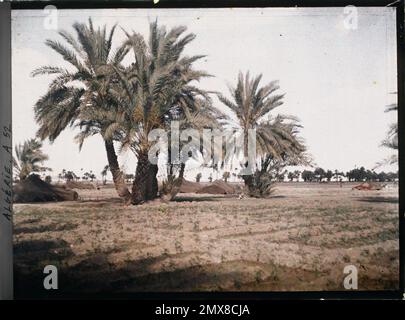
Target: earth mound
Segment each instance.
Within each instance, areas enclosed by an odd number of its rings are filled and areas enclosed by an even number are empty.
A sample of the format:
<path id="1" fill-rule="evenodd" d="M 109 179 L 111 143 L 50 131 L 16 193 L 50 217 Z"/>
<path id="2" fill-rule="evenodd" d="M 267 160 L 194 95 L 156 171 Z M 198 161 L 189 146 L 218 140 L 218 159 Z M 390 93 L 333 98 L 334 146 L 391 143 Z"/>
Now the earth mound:
<path id="1" fill-rule="evenodd" d="M 193 182 L 183 179 L 180 189 L 180 193 L 195 193 L 199 190 L 201 189 L 201 185 L 199 183 L 195 182 Z"/>
<path id="2" fill-rule="evenodd" d="M 196 193 L 201 194 L 233 194 L 237 193 L 237 192 L 236 188 L 229 184 L 221 180 L 217 180 L 213 182 L 213 183 L 199 189 Z"/>
<path id="3" fill-rule="evenodd" d="M 13 197 L 14 202 L 19 203 L 45 202 L 58 201 L 72 201 L 78 199 L 78 193 L 72 190 L 64 188 L 57 187 L 50 184 L 40 179 L 39 175 L 32 174 L 24 180 L 20 181 L 14 186 L 13 191 L 14 194 Z"/>

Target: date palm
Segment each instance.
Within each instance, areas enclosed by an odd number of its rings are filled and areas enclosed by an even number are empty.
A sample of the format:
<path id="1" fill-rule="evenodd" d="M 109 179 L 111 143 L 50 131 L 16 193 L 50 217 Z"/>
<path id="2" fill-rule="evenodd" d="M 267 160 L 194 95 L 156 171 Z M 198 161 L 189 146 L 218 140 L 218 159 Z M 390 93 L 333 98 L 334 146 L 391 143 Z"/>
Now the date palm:
<path id="1" fill-rule="evenodd" d="M 398 149 L 398 127 L 397 123 L 394 123 L 390 125 L 388 132 L 387 137 L 382 143 L 383 146 L 396 150 Z M 387 106 L 385 112 L 390 112 L 392 111 L 397 112 L 398 108 L 399 107 L 395 104 Z"/>
<path id="2" fill-rule="evenodd" d="M 204 125 L 203 116 L 206 120 L 212 110 L 208 93 L 196 87 L 193 83 L 209 75 L 202 71 L 197 71 L 192 68 L 193 63 L 204 56 L 184 56 L 183 52 L 186 46 L 196 37 L 192 34 L 185 34 L 186 28 L 181 26 L 172 28 L 168 31 L 163 27 L 159 27 L 156 21 L 150 24 L 150 32 L 148 41 L 138 33 L 127 34 L 126 49 L 133 52 L 135 60 L 129 67 L 113 66 L 113 70 L 120 82 L 110 88 L 110 95 L 114 98 L 119 109 L 115 114 L 111 114 L 111 124 L 107 130 L 108 134 L 119 136 L 122 149 L 131 149 L 137 157 L 137 167 L 132 190 L 132 204 L 139 204 L 157 197 L 157 178 L 158 166 L 149 162 L 148 154 L 154 143 L 147 140 L 149 133 L 155 129 L 170 130 L 170 125 L 173 120 L 178 120 L 183 126 L 190 126 L 198 123 L 200 127 Z M 179 175 L 184 174 L 184 166 L 180 165 Z M 212 116 L 210 124 L 216 119 Z M 171 163 L 169 158 L 169 168 Z"/>
<path id="3" fill-rule="evenodd" d="M 125 183 L 124 176 L 120 169 L 114 145 L 115 136 L 106 137 L 105 130 L 109 125 L 108 120 L 101 117 L 89 117 L 90 112 L 106 113 L 115 111 L 110 103 L 110 98 L 108 94 L 109 87 L 114 83 L 114 79 L 106 71 L 109 65 L 116 66 L 120 64 L 127 52 L 126 47 L 119 47 L 114 53 L 111 47 L 116 25 L 107 33 L 106 27 L 95 29 L 90 18 L 87 25 L 82 23 L 74 23 L 73 27 L 76 33 L 76 37 L 65 31 L 60 31 L 59 34 L 67 44 L 52 40 L 47 40 L 46 45 L 59 54 L 69 65 L 69 69 L 55 66 L 43 66 L 31 72 L 33 76 L 46 74 L 55 76 L 46 94 L 38 100 L 34 108 L 36 120 L 40 127 L 37 134 L 40 139 L 48 139 L 52 142 L 68 127 L 77 126 L 81 128 L 81 132 L 76 138 L 81 149 L 85 137 L 100 133 L 103 138 L 109 166 L 119 196 L 130 199 L 130 193 Z"/>
<path id="4" fill-rule="evenodd" d="M 13 163 L 14 169 L 20 180 L 24 180 L 32 173 L 37 173 L 46 171 L 51 170 L 41 165 L 44 161 L 48 160 L 48 156 L 41 150 L 42 146 L 42 142 L 35 139 L 29 139 L 23 143 L 15 146 L 15 151 L 16 157 L 13 157 Z"/>
<path id="5" fill-rule="evenodd" d="M 162 196 L 163 200 L 173 200 L 180 190 L 184 175 L 186 163 L 190 157 L 189 153 L 191 152 L 191 156 L 196 160 L 206 152 L 203 145 L 199 143 L 193 145 L 186 141 L 181 140 L 179 144 L 180 154 L 180 163 L 178 164 L 173 163 L 171 156 L 171 146 L 169 142 L 168 147 L 167 181 L 164 185 Z M 180 132 L 186 132 L 186 130 L 192 129 L 194 130 L 188 131 L 188 138 L 192 138 L 192 142 L 200 141 L 203 133 L 202 129 L 217 129 L 221 127 L 217 120 L 223 115 L 218 110 L 214 109 L 209 101 L 202 101 L 199 99 L 194 100 L 194 106 L 197 106 L 198 111 L 192 111 L 187 116 L 180 118 L 174 118 L 179 121 Z M 170 136 L 171 134 L 170 128 L 166 128 Z"/>
<path id="6" fill-rule="evenodd" d="M 387 137 L 382 141 L 381 146 L 386 147 L 392 149 L 396 151 L 398 150 L 398 124 L 396 123 L 392 123 L 389 128 L 387 135 Z M 377 168 L 386 165 L 393 165 L 398 164 L 398 154 L 394 154 L 380 162 L 377 163 L 375 168 Z M 385 112 L 393 112 L 391 111 L 397 112 L 398 110 L 398 106 L 397 104 L 387 105 Z"/>
<path id="7" fill-rule="evenodd" d="M 256 129 L 256 161 L 253 165 L 253 172 L 255 171 L 255 167 L 259 165 L 260 169 L 254 174 L 244 175 L 245 185 L 250 186 L 261 177 L 259 173 L 268 174 L 272 163 L 280 168 L 288 163 L 289 165 L 298 164 L 303 161 L 304 157 L 305 147 L 302 141 L 298 136 L 300 126 L 296 117 L 280 115 L 273 116 L 272 111 L 283 104 L 283 99 L 284 95 L 276 93 L 279 88 L 277 81 L 273 81 L 259 88 L 262 75 L 251 78 L 248 71 L 245 76 L 239 72 L 238 81 L 236 87 L 230 88 L 231 100 L 219 93 L 219 100 L 233 112 L 234 118 L 229 117 L 225 122 L 225 126 L 237 131 L 237 134 L 242 135 L 243 142 L 243 148 L 236 149 L 236 156 L 242 156 L 246 158 L 248 151 L 248 129 Z M 266 187 L 266 191 L 272 189 Z"/>

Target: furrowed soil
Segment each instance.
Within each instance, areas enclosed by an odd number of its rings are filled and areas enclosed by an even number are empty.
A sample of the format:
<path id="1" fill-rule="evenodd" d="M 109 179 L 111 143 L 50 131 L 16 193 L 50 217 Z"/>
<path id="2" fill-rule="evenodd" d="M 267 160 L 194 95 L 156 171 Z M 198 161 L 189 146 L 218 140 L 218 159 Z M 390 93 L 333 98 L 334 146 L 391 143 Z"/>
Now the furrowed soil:
<path id="1" fill-rule="evenodd" d="M 353 264 L 358 270 L 358 290 L 395 290 L 399 287 L 398 190 L 395 186 L 378 191 L 352 191 L 353 184 L 345 183 L 341 189 L 338 184 L 281 183 L 270 199 L 257 199 L 198 194 L 180 194 L 174 202 L 162 203 L 158 201 L 140 206 L 124 206 L 120 199 L 116 198 L 114 189 L 88 190 L 76 190 L 82 200 L 71 202 L 14 205 L 14 240 L 15 286 L 16 298 L 31 298 L 52 297 L 53 293 L 43 289 L 43 267 L 54 264 L 58 269 L 59 283 L 58 295 L 79 294 L 186 291 L 343 291 L 344 267 Z"/>

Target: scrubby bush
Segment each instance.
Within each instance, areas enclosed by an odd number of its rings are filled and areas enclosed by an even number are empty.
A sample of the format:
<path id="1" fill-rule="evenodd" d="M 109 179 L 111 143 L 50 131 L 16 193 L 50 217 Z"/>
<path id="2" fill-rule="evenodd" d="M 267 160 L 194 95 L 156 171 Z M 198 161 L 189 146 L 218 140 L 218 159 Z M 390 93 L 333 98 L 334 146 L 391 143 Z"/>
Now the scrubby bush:
<path id="1" fill-rule="evenodd" d="M 275 191 L 274 186 L 274 182 L 272 179 L 272 175 L 268 172 L 260 170 L 256 170 L 255 174 L 248 176 L 244 176 L 245 183 L 247 188 L 247 192 L 250 197 L 261 198 L 267 198 Z"/>

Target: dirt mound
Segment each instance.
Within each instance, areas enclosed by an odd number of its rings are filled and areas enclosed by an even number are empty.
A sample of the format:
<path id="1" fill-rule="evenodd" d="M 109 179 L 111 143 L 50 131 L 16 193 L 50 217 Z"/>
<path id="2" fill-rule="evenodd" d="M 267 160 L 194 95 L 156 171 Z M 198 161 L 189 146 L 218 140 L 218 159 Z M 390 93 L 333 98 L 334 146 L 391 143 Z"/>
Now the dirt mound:
<path id="1" fill-rule="evenodd" d="M 67 181 L 65 185 L 66 185 L 67 188 L 72 189 L 96 189 L 95 185 L 91 183 L 80 182 L 74 181 Z"/>
<path id="2" fill-rule="evenodd" d="M 386 185 L 384 185 L 377 183 L 365 182 L 353 187 L 352 190 L 356 189 L 357 190 L 371 191 L 372 190 L 380 190 Z"/>
<path id="3" fill-rule="evenodd" d="M 199 183 L 195 182 L 193 182 L 183 179 L 182 185 L 181 185 L 180 189 L 180 193 L 196 193 L 200 188 L 201 190 L 201 186 Z"/>
<path id="4" fill-rule="evenodd" d="M 237 192 L 235 188 L 231 185 L 221 180 L 217 180 L 213 182 L 213 183 L 199 189 L 196 193 L 203 194 L 234 194 Z"/>
<path id="5" fill-rule="evenodd" d="M 54 186 L 40 179 L 39 175 L 30 175 L 29 177 L 15 185 L 13 189 L 14 195 L 14 202 L 19 203 L 45 202 L 56 201 L 70 201 L 78 199 L 78 193 L 72 190 L 67 189 Z"/>

